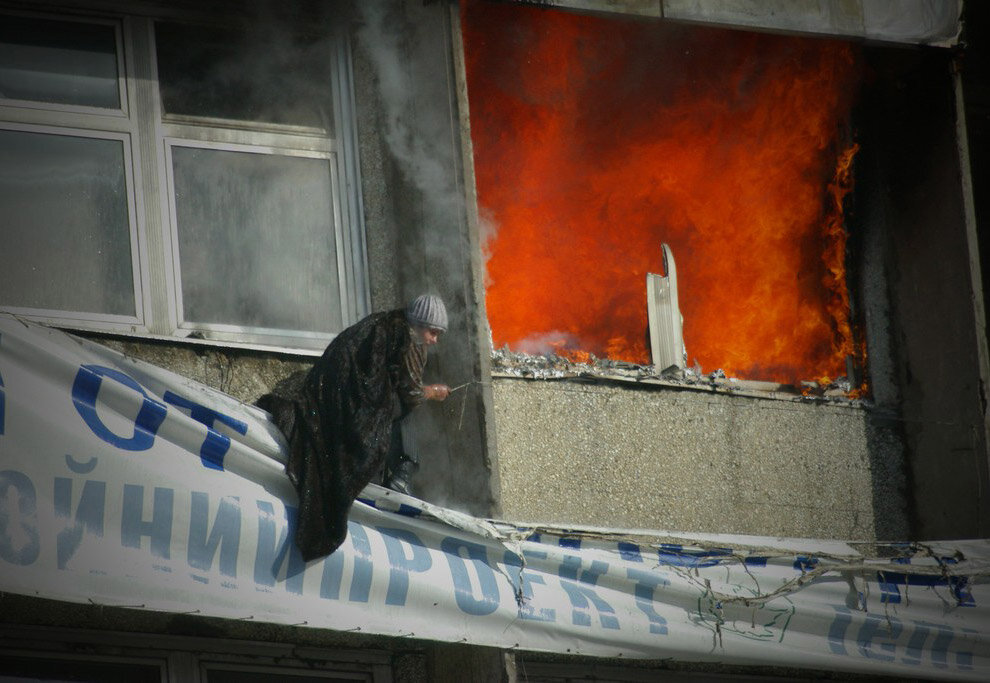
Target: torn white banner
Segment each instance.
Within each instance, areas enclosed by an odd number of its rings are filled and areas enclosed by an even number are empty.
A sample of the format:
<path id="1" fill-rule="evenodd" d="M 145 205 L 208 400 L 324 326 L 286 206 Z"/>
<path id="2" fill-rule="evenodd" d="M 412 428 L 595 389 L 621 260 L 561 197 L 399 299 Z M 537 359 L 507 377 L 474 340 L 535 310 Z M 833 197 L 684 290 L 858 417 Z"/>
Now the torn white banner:
<path id="1" fill-rule="evenodd" d="M 64 333 L 0 314 L 0 590 L 55 599 L 459 642 L 497 647 L 589 655 L 786 666 L 935 678 L 990 680 L 990 591 L 987 584 L 989 541 L 874 545 L 867 552 L 842 542 L 603 529 L 569 529 L 477 519 L 369 485 L 351 511 L 348 541 L 330 557 L 305 564 L 290 541 L 295 495 L 282 469 L 284 443 L 264 412 L 190 380 Z"/>

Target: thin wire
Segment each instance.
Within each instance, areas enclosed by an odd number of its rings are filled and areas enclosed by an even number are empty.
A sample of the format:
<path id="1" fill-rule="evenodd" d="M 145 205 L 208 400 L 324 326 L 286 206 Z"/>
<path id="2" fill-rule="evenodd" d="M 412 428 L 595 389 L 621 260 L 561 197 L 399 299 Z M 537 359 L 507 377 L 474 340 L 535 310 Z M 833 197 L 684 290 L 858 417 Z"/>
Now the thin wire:
<path id="1" fill-rule="evenodd" d="M 448 394 L 466 387 L 473 384 L 484 385 L 490 385 L 490 382 L 486 382 L 480 381 L 474 380 L 476 381 L 469 381 L 454 387 L 449 390 Z"/>
<path id="2" fill-rule="evenodd" d="M 458 425 L 458 431 L 461 431 L 464 416 L 467 398 L 466 392 L 463 397 Z"/>

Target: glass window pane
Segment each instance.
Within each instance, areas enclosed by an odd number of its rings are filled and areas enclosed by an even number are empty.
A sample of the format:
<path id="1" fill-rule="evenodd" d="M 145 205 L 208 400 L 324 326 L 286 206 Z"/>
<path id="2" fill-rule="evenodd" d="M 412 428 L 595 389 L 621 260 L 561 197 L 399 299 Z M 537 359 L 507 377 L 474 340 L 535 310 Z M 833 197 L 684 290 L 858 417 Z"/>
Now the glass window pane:
<path id="1" fill-rule="evenodd" d="M 336 332 L 342 329 L 336 249 L 333 222 L 330 164 L 328 160 L 176 146 L 172 150 L 177 230 L 181 273 L 181 292 L 185 321 L 320 332 Z"/>
<path id="2" fill-rule="evenodd" d="M 28 682 L 26 681 L 113 683 L 161 683 L 162 673 L 160 665 L 131 662 L 121 663 L 50 658 L 13 657 L 4 655 L 0 660 L 0 683 Z"/>
<path id="3" fill-rule="evenodd" d="M 332 127 L 331 96 L 331 44 L 328 38 L 300 37 L 272 22 L 257 30 L 244 31 L 169 23 L 156 23 L 156 40 L 160 89 L 164 113 L 315 127 L 330 131 Z"/>
<path id="4" fill-rule="evenodd" d="M 0 214 L 3 218 L 3 246 L 0 250 L 0 305 L 106 314 L 136 315 L 123 145 L 122 141 L 9 130 L 0 130 Z"/>
<path id="5" fill-rule="evenodd" d="M 5 15 L 0 15 L 0 98 L 38 101 L 42 102 L 119 109 L 120 100 L 115 32 L 111 25 L 48 20 Z"/>

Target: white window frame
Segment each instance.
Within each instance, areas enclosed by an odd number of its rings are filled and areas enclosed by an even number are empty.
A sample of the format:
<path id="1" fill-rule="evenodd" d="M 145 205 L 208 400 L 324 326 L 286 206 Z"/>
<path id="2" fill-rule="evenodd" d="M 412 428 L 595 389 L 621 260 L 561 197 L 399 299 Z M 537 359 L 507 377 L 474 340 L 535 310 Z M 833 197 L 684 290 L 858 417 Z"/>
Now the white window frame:
<path id="1" fill-rule="evenodd" d="M 52 326 L 148 338 L 292 353 L 309 356 L 319 355 L 335 334 L 197 323 L 183 321 L 171 159 L 171 148 L 181 146 L 327 159 L 331 170 L 333 226 L 326 238 L 335 240 L 339 280 L 342 328 L 354 323 L 370 311 L 367 258 L 361 203 L 349 44 L 343 30 L 334 30 L 330 91 L 333 113 L 333 130 L 164 114 L 159 93 L 154 25 L 157 20 L 176 22 L 203 20 L 204 12 L 161 11 L 157 16 L 128 14 L 129 4 L 122 1 L 112 14 L 101 1 L 90 11 L 73 1 L 67 9 L 42 12 L 8 9 L 0 3 L 0 13 L 43 19 L 112 25 L 115 31 L 120 108 L 115 110 L 15 100 L 0 99 L 0 128 L 54 133 L 124 140 L 133 273 L 135 282 L 135 317 L 0 306 L 0 311 L 11 312 Z M 136 75 L 147 74 L 142 82 Z"/>
<path id="2" fill-rule="evenodd" d="M 215 341 L 234 341 L 249 339 L 257 343 L 278 340 L 288 346 L 300 344 L 313 345 L 323 349 L 331 337 L 322 333 L 306 331 L 287 331 L 278 329 L 198 322 L 186 320 L 181 293 L 181 267 L 172 157 L 172 150 L 176 147 L 327 160 L 330 173 L 333 229 L 332 237 L 336 245 L 342 244 L 343 240 L 338 193 L 339 181 L 334 153 L 245 144 L 219 143 L 183 138 L 165 137 L 164 142 L 165 157 L 163 173 L 167 187 L 168 211 L 165 219 L 172 246 L 169 256 L 171 261 L 170 274 L 175 285 L 169 289 L 173 325 L 177 336 L 198 334 Z M 336 248 L 339 290 L 342 294 L 347 291 L 345 257 L 341 248 Z M 347 320 L 346 311 L 342 311 L 342 319 Z"/>
<path id="3" fill-rule="evenodd" d="M 123 154 L 125 190 L 130 242 L 130 262 L 132 274 L 132 293 L 135 304 L 135 315 L 99 314 L 51 309 L 39 309 L 26 307 L 4 306 L 3 310 L 25 317 L 50 321 L 77 321 L 82 325 L 95 318 L 112 330 L 124 330 L 144 325 L 144 305 L 141 251 L 139 246 L 143 241 L 140 234 L 134 188 L 135 169 L 132 158 L 131 134 L 100 130 L 0 122 L 0 130 L 25 132 L 68 137 L 77 137 L 120 142 Z"/>
<path id="4" fill-rule="evenodd" d="M 6 106 L 70 113 L 91 114 L 102 116 L 118 116 L 125 119 L 129 117 L 127 80 L 124 59 L 123 39 L 121 22 L 117 19 L 93 17 L 72 17 L 2 9 L 4 14 L 29 18 L 37 18 L 71 22 L 110 26 L 114 29 L 115 39 L 118 91 L 118 107 L 114 109 L 77 105 L 64 104 L 0 97 L 0 103 Z"/>

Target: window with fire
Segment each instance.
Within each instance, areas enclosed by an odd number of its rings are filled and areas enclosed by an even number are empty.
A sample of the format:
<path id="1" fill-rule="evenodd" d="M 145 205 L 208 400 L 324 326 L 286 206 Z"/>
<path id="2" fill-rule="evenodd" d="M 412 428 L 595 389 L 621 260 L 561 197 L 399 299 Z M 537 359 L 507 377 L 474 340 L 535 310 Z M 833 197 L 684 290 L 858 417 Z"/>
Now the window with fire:
<path id="1" fill-rule="evenodd" d="M 810 379 L 824 385 L 865 363 L 865 348 L 855 326 L 846 274 L 846 212 L 858 142 L 851 112 L 867 69 L 857 44 L 841 40 L 766 33 L 478 0 L 460 0 L 477 198 L 486 229 L 486 309 L 495 347 L 589 363 L 604 359 L 644 365 L 673 363 L 709 374 L 795 384 Z M 658 360 L 648 304 L 648 274 L 663 273 L 676 257 L 676 308 L 670 316 L 672 351 Z"/>
<path id="2" fill-rule="evenodd" d="M 44 14 L 0 9 L 0 213 L 3 217 L 0 253 L 0 310 L 67 327 L 164 338 L 185 338 L 313 352 L 323 349 L 331 336 L 366 313 L 365 271 L 355 200 L 345 179 L 354 175 L 349 97 L 340 84 L 349 82 L 345 41 L 316 21 L 302 28 L 270 20 L 251 22 L 248 17 L 195 15 L 195 23 L 173 9 L 166 18 L 116 14 Z"/>

